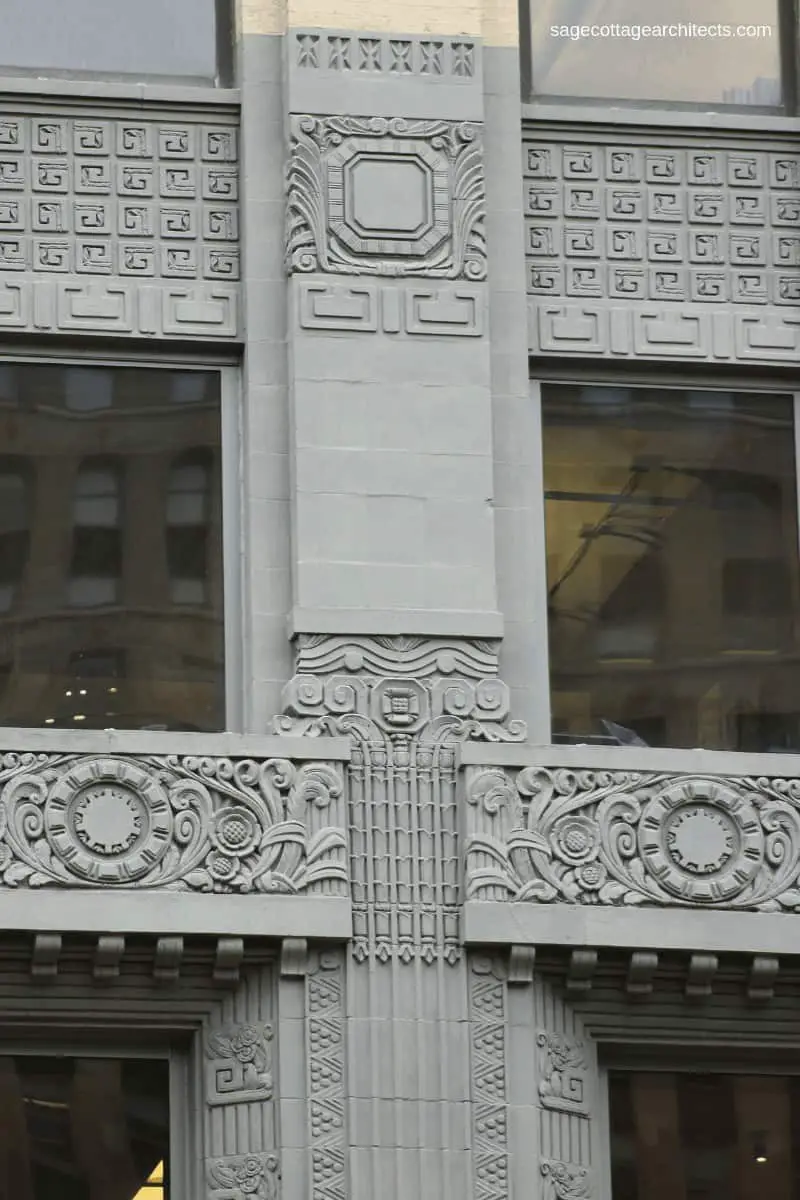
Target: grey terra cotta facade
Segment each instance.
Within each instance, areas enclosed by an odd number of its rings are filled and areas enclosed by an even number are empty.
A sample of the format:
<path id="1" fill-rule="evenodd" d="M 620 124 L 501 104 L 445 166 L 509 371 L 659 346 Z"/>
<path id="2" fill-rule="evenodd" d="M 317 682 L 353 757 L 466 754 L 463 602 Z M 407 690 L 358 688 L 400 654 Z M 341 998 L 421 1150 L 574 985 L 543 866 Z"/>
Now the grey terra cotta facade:
<path id="1" fill-rule="evenodd" d="M 800 768 L 794 755 L 549 744 L 541 452 L 536 380 L 559 377 L 608 382 L 623 368 L 711 386 L 720 370 L 746 387 L 782 387 L 800 360 L 800 160 L 796 122 L 661 114 L 604 121 L 601 110 L 534 120 L 520 101 L 518 52 L 471 37 L 289 27 L 285 33 L 239 33 L 235 90 L 7 80 L 0 123 L 0 320 L 5 356 L 207 364 L 234 379 L 225 498 L 228 733 L 0 731 L 0 1022 L 49 1030 L 174 1031 L 186 1044 L 175 1199 L 240 1200 L 245 1157 L 259 1198 L 291 1200 L 610 1200 L 600 1062 L 609 1043 L 792 1042 L 799 1022 L 788 996 L 800 977 Z M 588 254 L 620 192 L 628 196 L 628 247 L 672 213 L 649 259 L 618 242 Z M 661 835 L 679 807 L 718 856 L 713 872 Z M 732 248 L 705 276 L 695 261 L 715 214 L 730 227 Z M 100 783 L 114 837 L 96 838 L 74 806 Z M 602 889 L 584 868 L 603 862 Z"/>

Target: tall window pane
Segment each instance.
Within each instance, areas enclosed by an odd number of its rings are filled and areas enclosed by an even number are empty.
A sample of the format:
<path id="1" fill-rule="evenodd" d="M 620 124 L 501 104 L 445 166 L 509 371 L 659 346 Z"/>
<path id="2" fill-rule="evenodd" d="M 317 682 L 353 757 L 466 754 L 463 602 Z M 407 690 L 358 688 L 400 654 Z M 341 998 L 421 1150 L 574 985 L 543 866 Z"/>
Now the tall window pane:
<path id="1" fill-rule="evenodd" d="M 80 465 L 76 479 L 73 502 L 73 542 L 71 570 L 68 591 L 70 604 L 80 606 L 113 604 L 117 601 L 121 579 L 122 549 L 120 499 L 120 476 L 116 464 L 97 461 Z"/>
<path id="2" fill-rule="evenodd" d="M 27 562 L 30 542 L 30 478 L 26 463 L 22 460 L 11 458 L 0 458 L 0 614 L 10 610 L 15 600 Z"/>
<path id="3" fill-rule="evenodd" d="M 0 47 L 0 72 L 9 73 L 18 70 L 63 74 L 135 75 L 139 78 L 175 76 L 200 83 L 213 82 L 218 76 L 218 33 L 222 39 L 229 0 L 139 0 L 134 4 L 113 3 L 109 0 L 3 0 L 3 35 Z"/>
<path id="4" fill-rule="evenodd" d="M 777 107 L 782 101 L 777 0 L 701 0 L 670 0 L 669 5 L 635 0 L 528 0 L 531 26 L 533 90 L 539 95 L 696 104 Z M 682 36 L 677 29 L 672 36 L 641 36 L 641 28 L 648 25 L 684 27 Z M 640 37 L 623 36 L 625 28 L 639 28 Z M 701 36 L 700 28 L 718 31 Z M 729 37 L 718 30 L 730 28 Z"/>
<path id="5" fill-rule="evenodd" d="M 0 461 L 0 606 L 3 682 L 0 688 L 0 725 L 78 728 L 152 728 L 212 730 L 225 728 L 221 522 L 210 517 L 220 511 L 220 394 L 218 372 L 6 364 L 11 379 L 0 414 L 0 443 L 8 453 Z"/>
<path id="6" fill-rule="evenodd" d="M 201 604 L 206 600 L 208 583 L 208 550 L 211 531 L 210 526 L 211 479 L 212 463 L 210 458 L 203 450 L 195 450 L 182 457 L 173 464 L 170 474 L 167 513 L 167 548 L 171 595 L 176 604 Z"/>
<path id="7" fill-rule="evenodd" d="M 36 1200 L 84 1200 L 89 1197 L 125 1200 L 168 1200 L 169 1160 L 169 1069 L 167 1061 L 57 1056 L 17 1055 L 0 1057 L 0 1191 L 4 1197 Z"/>
<path id="8" fill-rule="evenodd" d="M 730 393 L 544 385 L 543 408 L 551 686 L 554 738 L 579 742 L 598 737 L 625 743 L 744 750 L 800 750 L 800 696 L 796 684 L 800 642 L 800 585 L 792 398 Z"/>

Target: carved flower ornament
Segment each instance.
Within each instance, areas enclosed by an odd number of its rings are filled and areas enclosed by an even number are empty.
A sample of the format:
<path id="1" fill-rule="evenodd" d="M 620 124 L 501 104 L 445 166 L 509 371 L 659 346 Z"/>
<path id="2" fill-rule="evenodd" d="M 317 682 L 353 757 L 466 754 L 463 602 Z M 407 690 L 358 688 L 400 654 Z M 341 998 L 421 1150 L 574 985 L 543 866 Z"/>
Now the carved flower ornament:
<path id="1" fill-rule="evenodd" d="M 599 852 L 601 839 L 599 826 L 593 819 L 579 815 L 572 815 L 561 820 L 554 827 L 552 837 L 553 850 L 564 862 L 574 866 L 591 862 L 596 859 Z"/>

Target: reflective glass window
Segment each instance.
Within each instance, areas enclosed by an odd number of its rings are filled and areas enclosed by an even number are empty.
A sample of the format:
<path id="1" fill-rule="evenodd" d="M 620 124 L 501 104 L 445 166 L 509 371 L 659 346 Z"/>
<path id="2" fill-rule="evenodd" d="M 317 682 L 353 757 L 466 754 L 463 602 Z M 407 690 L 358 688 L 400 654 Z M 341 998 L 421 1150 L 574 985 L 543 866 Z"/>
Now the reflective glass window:
<path id="1" fill-rule="evenodd" d="M 6 451 L 0 462 L 0 664 L 4 664 L 4 685 L 0 691 L 0 725 L 78 728 L 152 728 L 212 730 L 224 728 L 224 630 L 221 513 L 220 372 L 6 363 L 0 377 L 0 443 Z"/>
<path id="2" fill-rule="evenodd" d="M 580 742 L 592 738 L 670 746 L 746 750 L 800 750 L 800 702 L 795 680 L 800 652 L 800 571 L 792 398 L 780 395 L 546 385 L 542 388 L 551 696 L 554 739 Z"/>
<path id="3" fill-rule="evenodd" d="M 667 4 L 644 0 L 529 0 L 532 86 L 536 95 L 712 106 L 779 107 L 782 101 L 778 0 L 700 0 L 672 0 Z M 654 35 L 653 28 L 667 31 Z"/>
<path id="4" fill-rule="evenodd" d="M 800 1078 L 793 1076 L 722 1073 L 615 1071 L 609 1073 L 612 1200 L 763 1200 L 800 1200 Z"/>
<path id="5" fill-rule="evenodd" d="M 31 1200 L 86 1200 L 87 1196 L 113 1200 L 169 1200 L 169 1064 L 164 1060 L 25 1055 L 0 1055 L 0 1195 Z"/>
<path id="6" fill-rule="evenodd" d="M 21 71 L 42 75 L 68 75 L 133 76 L 139 79 L 176 77 L 183 82 L 203 84 L 227 81 L 230 31 L 229 0 L 138 0 L 134 5 L 107 0 L 2 0 L 3 34 L 0 46 L 0 73 L 11 74 Z"/>

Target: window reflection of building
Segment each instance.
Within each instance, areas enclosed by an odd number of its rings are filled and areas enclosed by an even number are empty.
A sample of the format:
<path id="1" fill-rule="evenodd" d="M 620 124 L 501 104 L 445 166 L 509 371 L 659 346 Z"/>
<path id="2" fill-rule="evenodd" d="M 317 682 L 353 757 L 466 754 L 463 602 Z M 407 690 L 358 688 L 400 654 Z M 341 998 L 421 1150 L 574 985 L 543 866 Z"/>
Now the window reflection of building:
<path id="1" fill-rule="evenodd" d="M 171 598 L 175 604 L 203 604 L 207 598 L 211 484 L 211 463 L 208 455 L 202 449 L 189 452 L 174 463 L 170 469 L 167 509 L 167 553 Z"/>
<path id="2" fill-rule="evenodd" d="M 747 749 L 800 748 L 800 709 L 793 680 L 800 652 L 795 614 L 798 608 L 797 519 L 791 400 L 786 397 L 671 392 L 658 389 L 588 389 L 544 387 L 546 493 L 551 675 L 555 734 L 574 740 L 603 735 L 609 721 L 627 728 L 650 744 Z"/>
<path id="3" fill-rule="evenodd" d="M 786 1197 L 796 1195 L 798 1130 L 800 1126 L 800 1077 L 779 1075 L 682 1073 L 663 1071 L 610 1071 L 611 1175 L 614 1200 L 693 1200 L 727 1200 L 731 1196 L 757 1200 L 764 1196 Z"/>
<path id="4" fill-rule="evenodd" d="M 121 481 L 117 465 L 100 460 L 81 464 L 76 477 L 73 505 L 73 543 L 68 594 L 69 603 L 76 606 L 112 605 L 119 600 L 122 548 L 120 503 Z"/>
<path id="5" fill-rule="evenodd" d="M 0 437 L 11 453 L 0 461 L 0 664 L 7 665 L 5 688 L 0 687 L 0 724 L 72 727 L 154 727 L 211 729 L 224 727 L 219 373 L 18 364 L 6 367 L 0 382 Z"/>

